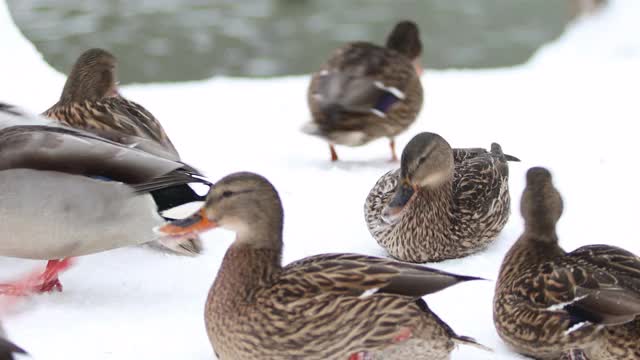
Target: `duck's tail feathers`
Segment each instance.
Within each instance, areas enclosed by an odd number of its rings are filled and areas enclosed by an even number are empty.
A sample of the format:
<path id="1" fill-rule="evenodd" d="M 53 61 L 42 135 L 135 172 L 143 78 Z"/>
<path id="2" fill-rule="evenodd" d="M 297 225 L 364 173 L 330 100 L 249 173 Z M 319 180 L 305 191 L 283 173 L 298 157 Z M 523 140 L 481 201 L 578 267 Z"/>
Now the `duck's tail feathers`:
<path id="1" fill-rule="evenodd" d="M 491 153 L 502 157 L 507 161 L 521 162 L 520 161 L 520 159 L 514 156 L 508 154 L 504 154 L 501 147 L 498 143 L 492 143 L 491 146 Z"/>
<path id="2" fill-rule="evenodd" d="M 495 351 L 491 348 L 481 344 L 474 339 L 474 338 L 466 336 L 460 336 L 456 335 L 453 339 L 455 343 L 464 345 L 471 346 L 484 350 L 485 351 L 492 352 Z"/>

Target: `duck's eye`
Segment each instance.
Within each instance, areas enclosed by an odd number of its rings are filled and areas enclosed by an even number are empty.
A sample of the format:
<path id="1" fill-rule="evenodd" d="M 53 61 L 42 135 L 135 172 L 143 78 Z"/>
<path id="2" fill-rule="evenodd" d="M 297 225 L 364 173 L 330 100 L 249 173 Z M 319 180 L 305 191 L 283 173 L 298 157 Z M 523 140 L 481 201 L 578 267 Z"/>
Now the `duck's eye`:
<path id="1" fill-rule="evenodd" d="M 233 195 L 233 192 L 228 190 L 222 193 L 222 197 L 227 198 Z"/>

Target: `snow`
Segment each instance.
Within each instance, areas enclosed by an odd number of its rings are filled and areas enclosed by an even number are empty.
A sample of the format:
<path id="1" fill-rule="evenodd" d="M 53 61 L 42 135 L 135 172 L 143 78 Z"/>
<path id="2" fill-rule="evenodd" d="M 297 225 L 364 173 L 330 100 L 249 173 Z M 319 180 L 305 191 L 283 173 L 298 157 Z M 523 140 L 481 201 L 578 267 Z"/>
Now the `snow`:
<path id="1" fill-rule="evenodd" d="M 524 183 L 524 173 L 530 166 L 543 165 L 553 170 L 555 182 L 564 196 L 565 210 L 559 225 L 560 242 L 567 250 L 591 243 L 614 244 L 640 254 L 640 241 L 636 232 L 638 189 L 636 124 L 640 117 L 637 99 L 640 74 L 639 6 L 637 0 L 612 0 L 612 5 L 600 14 L 574 22 L 559 40 L 542 48 L 527 64 L 507 69 L 428 71 L 424 74 L 425 102 L 420 118 L 398 141 L 399 150 L 419 131 L 438 132 L 456 147 L 488 147 L 493 140 L 501 144 L 505 152 L 524 160 L 511 166 L 512 217 L 495 243 L 480 254 L 431 266 L 453 272 L 483 277 L 490 280 L 462 284 L 427 297 L 430 306 L 457 331 L 495 349 L 494 354 L 462 345 L 453 353 L 452 359 L 519 359 L 499 340 L 492 323 L 492 302 L 494 283 L 503 255 L 523 230 L 518 204 Z M 285 209 L 285 262 L 322 252 L 356 252 L 382 256 L 386 255 L 369 234 L 363 220 L 364 199 L 379 176 L 398 165 L 389 163 L 388 144 L 383 140 L 358 148 L 337 148 L 342 161 L 331 165 L 326 144 L 299 131 L 309 116 L 305 99 L 308 75 L 264 80 L 217 78 L 197 82 L 126 86 L 122 94 L 146 106 L 160 119 L 186 161 L 200 168 L 214 180 L 237 170 L 255 171 L 269 178 L 279 190 Z M 205 297 L 233 234 L 220 230 L 205 234 L 206 254 L 197 258 L 174 257 L 142 247 L 122 249 L 84 257 L 62 277 L 65 291 L 20 300 L 2 315 L 10 338 L 31 352 L 34 359 L 214 359 L 206 334 L 202 315 Z M 4 3 L 0 2 L 0 35 L 5 50 L 0 59 L 0 99 L 40 113 L 57 100 L 65 77 L 51 68 L 15 26 Z M 1 258 L 2 277 L 7 279 L 45 265 L 41 262 Z"/>

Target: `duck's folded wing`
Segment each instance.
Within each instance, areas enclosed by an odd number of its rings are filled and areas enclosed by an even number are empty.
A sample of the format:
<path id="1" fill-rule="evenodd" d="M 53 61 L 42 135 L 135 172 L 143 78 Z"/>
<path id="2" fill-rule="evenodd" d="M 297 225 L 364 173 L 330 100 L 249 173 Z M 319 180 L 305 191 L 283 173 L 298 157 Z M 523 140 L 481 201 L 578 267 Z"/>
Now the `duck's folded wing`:
<path id="1" fill-rule="evenodd" d="M 405 95 L 401 90 L 391 86 L 387 86 L 382 82 L 369 77 L 363 77 L 350 75 L 349 73 L 336 71 L 319 76 L 315 90 L 312 95 L 314 99 L 318 104 L 320 111 L 324 113 L 324 121 L 335 122 L 343 119 L 339 116 L 341 113 L 364 114 L 373 114 L 379 117 L 385 117 L 387 112 L 393 104 L 404 99 Z"/>
<path id="2" fill-rule="evenodd" d="M 132 136 L 149 139 L 154 141 L 161 145 L 165 151 L 172 154 L 171 159 L 178 160 L 179 156 L 177 151 L 158 120 L 147 110 L 142 106 L 134 102 L 121 97 L 112 97 L 101 100 L 98 104 L 102 105 L 109 109 L 109 113 L 113 118 L 106 121 L 106 124 L 111 126 L 112 129 L 124 135 Z"/>
<path id="3" fill-rule="evenodd" d="M 35 125 L 31 126 L 12 126 L 0 130 L 0 170 L 23 168 L 64 172 L 72 174 L 106 178 L 106 179 L 134 184 L 146 182 L 171 172 L 176 169 L 183 168 L 184 164 L 153 155 L 133 148 L 110 141 L 82 131 L 61 127 Z"/>
<path id="4" fill-rule="evenodd" d="M 545 283 L 544 296 L 556 303 L 552 308 L 565 310 L 575 318 L 577 324 L 580 320 L 603 325 L 612 325 L 624 323 L 634 320 L 640 313 L 640 278 L 635 273 L 640 267 L 640 262 L 636 256 L 622 249 L 599 245 L 591 248 L 586 247 L 567 254 L 567 263 L 555 266 L 551 272 L 542 271 L 538 283 Z"/>
<path id="5" fill-rule="evenodd" d="M 386 259 L 356 254 L 324 254 L 306 258 L 290 264 L 285 267 L 281 278 L 282 282 L 291 284 L 294 289 L 305 290 L 307 294 L 328 291 L 359 296 L 367 296 L 378 292 L 395 294 L 418 298 L 424 295 L 436 292 L 460 282 L 480 279 L 475 277 L 457 275 L 414 264 L 408 264 Z"/>

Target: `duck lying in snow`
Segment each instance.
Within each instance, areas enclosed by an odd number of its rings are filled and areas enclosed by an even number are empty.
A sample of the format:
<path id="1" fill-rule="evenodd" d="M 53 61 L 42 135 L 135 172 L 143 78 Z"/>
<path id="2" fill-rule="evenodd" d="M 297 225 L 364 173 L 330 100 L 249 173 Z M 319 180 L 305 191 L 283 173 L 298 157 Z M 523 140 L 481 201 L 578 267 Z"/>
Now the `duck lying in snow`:
<path id="1" fill-rule="evenodd" d="M 417 135 L 408 143 L 403 152 L 400 169 L 388 172 L 379 179 L 370 192 L 365 202 L 364 210 L 366 223 L 373 237 L 395 258 L 411 262 L 428 262 L 463 257 L 483 249 L 494 240 L 507 222 L 510 212 L 510 200 L 508 184 L 508 160 L 519 160 L 504 154 L 498 144 L 492 144 L 491 151 L 483 149 L 454 149 L 439 135 L 431 133 L 422 133 Z"/>
<path id="2" fill-rule="evenodd" d="M 521 209 L 525 224 L 524 232 L 508 252 L 503 261 L 495 290 L 494 305 L 494 319 L 496 328 L 501 338 L 517 352 L 540 359 L 640 360 L 640 264 L 640 258 L 624 249 L 606 245 L 595 245 L 585 246 L 568 253 L 559 246 L 556 225 L 562 213 L 563 205 L 561 196 L 553 185 L 550 172 L 543 168 L 530 168 L 526 177 L 527 184 L 522 196 Z"/>

